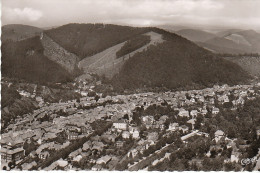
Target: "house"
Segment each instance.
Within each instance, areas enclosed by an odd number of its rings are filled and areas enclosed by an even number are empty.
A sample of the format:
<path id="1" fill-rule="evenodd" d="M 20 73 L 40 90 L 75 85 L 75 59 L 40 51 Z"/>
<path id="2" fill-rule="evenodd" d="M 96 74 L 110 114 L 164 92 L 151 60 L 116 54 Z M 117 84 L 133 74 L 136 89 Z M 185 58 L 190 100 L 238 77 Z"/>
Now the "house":
<path id="1" fill-rule="evenodd" d="M 198 111 L 196 110 L 191 110 L 190 114 L 192 117 L 196 117 L 198 113 Z"/>
<path id="2" fill-rule="evenodd" d="M 129 127 L 129 131 L 132 136 L 134 139 L 138 139 L 140 136 L 140 131 L 138 127 Z"/>
<path id="3" fill-rule="evenodd" d="M 92 150 L 102 151 L 105 145 L 101 142 L 95 141 L 93 141 L 92 144 Z"/>
<path id="4" fill-rule="evenodd" d="M 184 133 L 188 132 L 189 128 L 185 125 L 183 125 L 179 127 L 179 131 L 180 130 Z"/>
<path id="5" fill-rule="evenodd" d="M 117 141 L 116 143 L 116 147 L 120 148 L 123 147 L 124 143 L 123 141 Z"/>
<path id="6" fill-rule="evenodd" d="M 11 149 L 13 148 L 8 149 L 10 148 L 5 148 L 1 147 L 1 159 L 6 161 L 7 162 L 13 161 L 17 161 L 21 159 L 24 155 L 24 150 L 23 148 L 19 148 Z"/>
<path id="7" fill-rule="evenodd" d="M 39 154 L 39 158 L 43 160 L 47 159 L 50 155 L 51 154 L 47 151 L 45 151 Z"/>
<path id="8" fill-rule="evenodd" d="M 195 121 L 195 119 L 191 119 L 186 122 L 192 125 L 192 129 L 194 129 Z"/>
<path id="9" fill-rule="evenodd" d="M 212 112 L 212 114 L 216 114 L 215 115 L 219 113 L 219 108 L 213 107 Z"/>
<path id="10" fill-rule="evenodd" d="M 155 121 L 153 116 L 145 116 L 141 118 L 143 119 L 142 120 L 145 125 L 149 126 L 153 124 L 154 122 Z"/>
<path id="11" fill-rule="evenodd" d="M 239 158 L 240 154 L 241 153 L 232 151 L 231 158 L 230 158 L 232 163 L 233 162 L 234 162 L 238 163 L 239 162 Z"/>
<path id="12" fill-rule="evenodd" d="M 22 170 L 28 170 L 32 168 L 32 167 L 37 165 L 38 164 L 34 161 L 31 163 L 26 163 L 22 164 Z"/>
<path id="13" fill-rule="evenodd" d="M 64 169 L 65 171 L 68 167 L 68 161 L 62 160 L 64 159 L 58 159 L 60 160 L 56 161 L 57 165 L 58 166 Z"/>
<path id="14" fill-rule="evenodd" d="M 156 132 L 150 132 L 149 134 L 148 132 L 147 139 L 149 141 L 157 141 L 159 136 L 158 137 L 158 133 Z"/>
<path id="15" fill-rule="evenodd" d="M 121 119 L 122 120 L 119 120 L 113 123 L 113 127 L 117 129 L 118 130 L 127 130 L 128 126 L 128 125 L 125 120 Z"/>
<path id="16" fill-rule="evenodd" d="M 74 162 L 78 162 L 82 159 L 82 155 L 76 155 L 78 156 L 74 157 L 72 161 Z"/>
<path id="17" fill-rule="evenodd" d="M 138 150 L 136 149 L 132 149 L 132 150 L 128 152 L 127 156 L 130 157 L 134 158 L 134 157 L 138 155 Z"/>
<path id="18" fill-rule="evenodd" d="M 178 115 L 182 117 L 189 117 L 189 111 L 184 110 L 180 110 Z"/>
<path id="19" fill-rule="evenodd" d="M 224 137 L 225 134 L 224 133 L 222 130 L 217 130 L 215 133 L 215 139 L 217 143 L 222 137 Z"/>
<path id="20" fill-rule="evenodd" d="M 92 144 L 88 141 L 89 142 L 84 143 L 82 149 L 82 151 L 88 151 L 90 149 L 91 145 Z"/>
<path id="21" fill-rule="evenodd" d="M 96 165 L 95 165 L 90 169 L 93 171 L 100 171 L 102 168 L 102 166 L 98 164 Z"/>
<path id="22" fill-rule="evenodd" d="M 170 122 L 169 127 L 167 130 L 171 131 L 175 131 L 178 130 L 179 126 L 179 124 L 177 123 L 171 123 Z"/>
<path id="23" fill-rule="evenodd" d="M 98 159 L 96 163 L 99 164 L 106 164 L 110 161 L 111 161 L 112 158 L 110 156 L 106 155 L 107 156 L 104 156 Z"/>
<path id="24" fill-rule="evenodd" d="M 201 114 L 205 116 L 208 112 L 206 108 L 201 110 Z"/>
<path id="25" fill-rule="evenodd" d="M 67 132 L 67 136 L 68 140 L 73 140 L 78 139 L 79 134 L 76 132 Z"/>
<path id="26" fill-rule="evenodd" d="M 258 138 L 259 140 L 260 134 L 260 126 L 256 127 L 257 140 Z"/>
<path id="27" fill-rule="evenodd" d="M 122 133 L 122 137 L 125 139 L 129 139 L 130 137 L 130 132 L 126 131 L 123 131 Z"/>

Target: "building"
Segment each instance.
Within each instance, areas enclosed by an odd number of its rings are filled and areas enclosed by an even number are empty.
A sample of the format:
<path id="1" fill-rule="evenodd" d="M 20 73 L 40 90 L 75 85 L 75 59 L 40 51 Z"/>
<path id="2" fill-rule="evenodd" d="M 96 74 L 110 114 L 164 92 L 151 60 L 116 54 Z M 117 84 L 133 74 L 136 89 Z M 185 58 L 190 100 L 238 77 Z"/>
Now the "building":
<path id="1" fill-rule="evenodd" d="M 196 117 L 198 115 L 198 111 L 196 110 L 192 110 L 191 112 L 190 110 L 190 114 L 192 117 Z"/>
<path id="2" fill-rule="evenodd" d="M 122 137 L 125 139 L 129 139 L 130 137 L 130 132 L 126 131 L 123 131 L 122 133 Z"/>
<path id="3" fill-rule="evenodd" d="M 192 129 L 194 129 L 195 121 L 195 119 L 191 119 L 186 122 L 192 125 Z"/>
<path id="4" fill-rule="evenodd" d="M 215 139 L 217 143 L 222 137 L 224 137 L 225 134 L 224 133 L 222 130 L 217 130 L 215 133 Z"/>
<path id="5" fill-rule="evenodd" d="M 129 151 L 127 155 L 129 156 L 127 157 L 130 157 L 135 158 L 133 157 L 137 156 L 138 152 L 139 151 L 135 149 L 131 149 L 133 150 Z"/>
<path id="6" fill-rule="evenodd" d="M 189 117 L 189 111 L 184 110 L 180 110 L 178 115 L 182 117 Z"/>
<path id="7" fill-rule="evenodd" d="M 170 123 L 169 126 L 168 130 L 171 131 L 175 131 L 179 129 L 179 124 L 177 123 Z"/>
<path id="8" fill-rule="evenodd" d="M 22 148 L 14 148 L 16 149 L 9 148 L 11 149 L 1 147 L 1 159 L 6 161 L 7 162 L 13 161 L 17 161 L 21 159 L 24 155 L 24 149 Z"/>
<path id="9" fill-rule="evenodd" d="M 257 139 L 259 139 L 260 137 L 260 127 L 259 125 L 256 129 Z"/>
<path id="10" fill-rule="evenodd" d="M 187 133 L 189 129 L 186 125 L 183 125 L 179 127 L 179 131 L 180 129 L 183 133 Z"/>
<path id="11" fill-rule="evenodd" d="M 152 133 L 148 133 L 147 137 L 148 141 L 157 141 L 158 140 L 158 136 L 159 137 L 157 132 L 150 132 Z"/>
<path id="12" fill-rule="evenodd" d="M 123 141 L 117 141 L 116 143 L 116 147 L 120 148 L 123 147 L 124 143 Z"/>
<path id="13" fill-rule="evenodd" d="M 212 112 L 212 114 L 216 114 L 215 115 L 219 113 L 219 108 L 213 107 Z"/>
<path id="14" fill-rule="evenodd" d="M 79 134 L 76 132 L 69 131 L 71 132 L 67 132 L 67 136 L 68 140 L 73 140 L 78 139 Z"/>
<path id="15" fill-rule="evenodd" d="M 110 156 L 106 155 L 107 156 L 104 156 L 98 159 L 96 163 L 99 164 L 106 164 L 110 161 L 111 161 L 112 158 Z"/>
<path id="16" fill-rule="evenodd" d="M 123 120 L 118 120 L 118 121 L 113 123 L 113 127 L 117 129 L 118 130 L 127 130 L 128 126 L 128 124 Z"/>

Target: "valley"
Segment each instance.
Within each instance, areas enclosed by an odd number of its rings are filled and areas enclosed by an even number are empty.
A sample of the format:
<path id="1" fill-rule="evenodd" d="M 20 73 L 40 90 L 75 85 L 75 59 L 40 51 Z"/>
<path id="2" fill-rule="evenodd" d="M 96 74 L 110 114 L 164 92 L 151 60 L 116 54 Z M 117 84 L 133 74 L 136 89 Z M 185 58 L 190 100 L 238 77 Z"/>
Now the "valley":
<path id="1" fill-rule="evenodd" d="M 254 31 L 232 30 L 215 33 L 190 29 L 184 29 L 174 33 L 154 27 L 135 27 L 107 24 L 69 24 L 44 30 L 26 27 L 25 31 L 16 25 L 5 26 L 11 34 L 6 34 L 2 44 L 1 119 L 1 169 L 14 170 L 83 170 L 136 171 L 140 170 L 157 171 L 183 171 L 187 170 L 204 171 L 249 170 L 258 169 L 255 163 L 241 165 L 242 160 L 248 158 L 259 159 L 260 121 L 260 90 L 259 75 L 260 63 L 258 53 L 258 36 Z"/>

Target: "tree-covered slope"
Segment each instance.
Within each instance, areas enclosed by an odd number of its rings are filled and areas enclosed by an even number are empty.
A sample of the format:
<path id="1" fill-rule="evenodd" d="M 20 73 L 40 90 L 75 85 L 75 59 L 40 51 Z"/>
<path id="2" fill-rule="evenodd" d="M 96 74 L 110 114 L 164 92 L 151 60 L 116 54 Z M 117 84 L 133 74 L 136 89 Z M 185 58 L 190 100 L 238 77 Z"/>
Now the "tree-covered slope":
<path id="1" fill-rule="evenodd" d="M 115 25 L 107 24 L 109 25 L 97 24 L 69 24 L 53 29 L 44 32 L 57 43 L 63 47 L 70 52 L 75 54 L 82 59 L 86 57 L 86 56 L 90 56 L 100 52 L 108 48 L 127 40 L 138 34 L 145 33 L 147 28 L 139 28 L 124 26 Z"/>
<path id="2" fill-rule="evenodd" d="M 176 88 L 187 87 L 194 88 L 210 86 L 217 83 L 221 83 L 234 84 L 245 81 L 248 77 L 247 73 L 241 69 L 238 65 L 218 57 L 217 57 L 208 51 L 181 37 L 161 30 L 151 28 L 156 32 L 162 33 L 163 35 L 164 42 L 155 46 L 150 46 L 147 51 L 142 52 L 135 55 L 126 62 L 120 72 L 112 80 L 113 86 L 117 89 L 133 89 L 145 87 L 159 87 L 163 86 L 169 88 Z"/>
<path id="3" fill-rule="evenodd" d="M 27 81 L 44 83 L 47 82 L 57 82 L 68 81 L 72 79 L 72 75 L 70 74 L 64 69 L 55 62 L 48 59 L 43 53 L 44 49 L 40 41 L 39 35 L 35 37 L 24 40 L 16 42 L 11 41 L 7 42 L 2 45 L 2 73 L 3 77 L 12 77 L 27 80 Z"/>

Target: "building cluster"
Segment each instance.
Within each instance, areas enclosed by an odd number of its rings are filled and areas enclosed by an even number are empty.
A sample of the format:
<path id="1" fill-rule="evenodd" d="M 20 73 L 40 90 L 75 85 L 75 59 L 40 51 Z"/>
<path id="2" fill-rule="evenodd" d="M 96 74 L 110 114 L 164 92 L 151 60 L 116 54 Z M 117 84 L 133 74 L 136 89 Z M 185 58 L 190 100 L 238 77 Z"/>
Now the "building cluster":
<path id="1" fill-rule="evenodd" d="M 30 169 L 35 162 L 22 162 L 28 157 L 32 158 L 37 157 L 42 161 L 49 157 L 54 153 L 69 146 L 72 142 L 89 135 L 93 133 L 92 123 L 99 121 L 108 121 L 113 123 L 112 127 L 101 135 L 92 137 L 82 147 L 71 153 L 67 159 L 60 159 L 45 169 L 50 170 L 60 167 L 67 169 L 73 169 L 73 163 L 79 163 L 81 159 L 87 158 L 91 170 L 113 169 L 118 161 L 122 158 L 119 152 L 124 150 L 130 141 L 134 141 L 135 144 L 124 153 L 128 156 L 134 157 L 143 152 L 158 141 L 160 135 L 169 134 L 173 132 L 180 132 L 183 136 L 183 140 L 200 133 L 194 130 L 194 126 L 199 115 L 204 116 L 211 114 L 216 117 L 220 111 L 217 105 L 225 105 L 229 104 L 229 108 L 234 110 L 245 103 L 245 99 L 253 99 L 260 94 L 259 91 L 253 89 L 254 85 L 238 85 L 232 87 L 226 85 L 198 90 L 157 93 L 150 92 L 138 94 L 110 96 L 96 100 L 90 97 L 83 97 L 78 101 L 74 100 L 65 102 L 53 103 L 49 104 L 45 103 L 42 98 L 36 98 L 39 103 L 40 108 L 31 113 L 17 119 L 14 124 L 10 124 L 2 135 L 1 142 L 1 150 L 2 162 L 8 163 L 15 161 L 18 165 L 21 161 L 23 169 Z M 141 126 L 134 122 L 134 112 L 137 107 L 142 107 L 145 111 L 149 106 L 156 105 L 161 106 L 164 104 L 171 107 L 176 113 L 177 121 L 169 121 L 169 115 L 163 115 L 156 119 L 154 115 L 145 115 L 140 118 Z M 217 143 L 227 136 L 220 129 L 215 132 L 215 141 Z M 231 162 L 236 161 L 240 149 L 233 147 L 231 159 Z M 25 155 L 26 149 L 25 144 L 36 146 Z M 24 91 L 19 91 L 21 95 L 27 97 L 29 94 Z M 227 139 L 232 147 L 233 140 Z M 216 144 L 211 150 L 220 146 Z M 260 137 L 260 129 L 256 132 Z M 109 103 L 102 106 L 101 105 L 110 101 Z M 181 122 L 185 118 L 185 123 Z"/>

